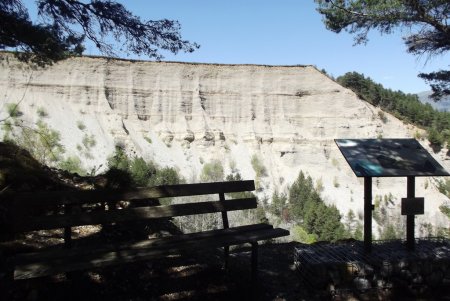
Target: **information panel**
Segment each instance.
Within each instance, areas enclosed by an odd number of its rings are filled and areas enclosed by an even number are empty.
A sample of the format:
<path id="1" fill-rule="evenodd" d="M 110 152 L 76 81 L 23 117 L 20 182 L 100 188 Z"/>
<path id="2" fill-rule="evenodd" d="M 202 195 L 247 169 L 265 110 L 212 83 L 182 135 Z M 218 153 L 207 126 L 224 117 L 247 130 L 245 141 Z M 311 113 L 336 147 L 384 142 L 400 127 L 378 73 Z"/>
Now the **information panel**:
<path id="1" fill-rule="evenodd" d="M 336 144 L 351 167 L 357 177 L 397 177 L 420 176 L 448 176 L 450 175 L 422 146 L 417 140 L 413 139 L 335 139 Z"/>

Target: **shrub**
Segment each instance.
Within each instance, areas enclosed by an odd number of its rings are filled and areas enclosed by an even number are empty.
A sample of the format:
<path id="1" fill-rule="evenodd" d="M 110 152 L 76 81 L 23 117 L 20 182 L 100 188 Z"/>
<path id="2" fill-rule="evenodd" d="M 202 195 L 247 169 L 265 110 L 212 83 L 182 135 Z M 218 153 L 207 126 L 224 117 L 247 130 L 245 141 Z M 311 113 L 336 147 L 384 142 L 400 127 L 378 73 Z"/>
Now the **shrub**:
<path id="1" fill-rule="evenodd" d="M 37 112 L 38 116 L 44 118 L 42 117 L 47 117 L 48 115 L 48 114 L 44 107 L 39 107 L 37 110 Z"/>
<path id="2" fill-rule="evenodd" d="M 131 187 L 133 182 L 132 181 L 130 173 L 128 170 L 123 170 L 112 167 L 104 174 L 107 180 L 106 186 L 103 188 L 115 189 L 120 188 Z"/>
<path id="3" fill-rule="evenodd" d="M 291 230 L 293 240 L 302 243 L 311 244 L 316 242 L 317 240 L 317 235 L 307 233 L 304 228 L 298 225 L 295 225 Z"/>
<path id="4" fill-rule="evenodd" d="M 338 188 L 340 185 L 338 181 L 337 177 L 334 177 L 333 179 L 333 183 L 334 187 Z"/>
<path id="5" fill-rule="evenodd" d="M 13 118 L 18 117 L 22 115 L 22 112 L 19 111 L 19 104 L 13 103 L 8 103 L 7 105 L 6 103 L 6 108 L 8 115 L 9 116 Z"/>
<path id="6" fill-rule="evenodd" d="M 256 174 L 256 177 L 259 178 L 267 175 L 267 171 L 260 158 L 255 154 L 254 154 L 251 159 L 251 164 Z"/>
<path id="7" fill-rule="evenodd" d="M 431 145 L 435 147 L 439 147 L 440 148 L 444 142 L 444 138 L 436 129 L 432 128 L 431 127 L 428 131 L 428 139 Z"/>
<path id="8" fill-rule="evenodd" d="M 156 170 L 156 168 L 152 165 L 154 164 L 148 164 L 143 158 L 139 157 L 136 157 L 131 161 L 129 169 L 131 177 L 133 181 L 133 182 L 136 186 L 143 187 L 147 186 L 149 182 L 151 177 L 155 174 Z"/>
<path id="9" fill-rule="evenodd" d="M 3 140 L 6 141 L 11 141 L 13 140 L 11 136 L 12 134 L 13 129 L 13 125 L 11 121 L 9 120 L 5 120 L 2 125 L 3 135 Z"/>
<path id="10" fill-rule="evenodd" d="M 222 181 L 224 177 L 224 170 L 222 165 L 220 161 L 218 160 L 213 160 L 212 162 L 204 164 L 200 177 L 201 182 L 215 182 Z"/>
<path id="11" fill-rule="evenodd" d="M 77 121 L 77 125 L 78 129 L 80 129 L 82 131 L 86 129 L 86 128 L 85 124 L 81 121 Z"/>
<path id="12" fill-rule="evenodd" d="M 441 193 L 447 196 L 448 197 L 450 197 L 450 179 L 446 179 L 444 180 L 437 180 L 437 187 L 440 193 Z"/>
<path id="13" fill-rule="evenodd" d="M 94 135 L 89 136 L 86 134 L 85 134 L 82 139 L 82 144 L 86 147 L 84 148 L 88 149 L 88 150 L 96 145 L 96 141 Z"/>
<path id="14" fill-rule="evenodd" d="M 235 173 L 237 174 L 230 174 L 226 176 L 225 180 L 228 181 L 242 181 L 242 175 L 241 177 L 240 173 Z"/>
<path id="15" fill-rule="evenodd" d="M 176 169 L 169 167 L 160 168 L 152 162 L 146 162 L 142 157 L 136 157 L 130 160 L 126 154 L 123 146 L 117 145 L 115 151 L 108 159 L 108 167 L 111 172 L 111 176 L 115 183 L 120 181 L 114 177 L 122 174 L 128 177 L 123 184 L 143 187 L 147 186 L 167 185 L 178 184 L 183 182 Z"/>
<path id="16" fill-rule="evenodd" d="M 320 178 L 316 180 L 316 185 L 315 189 L 319 192 L 322 192 L 324 189 L 323 181 L 322 178 Z"/>
<path id="17" fill-rule="evenodd" d="M 338 169 L 339 169 L 339 162 L 336 158 L 332 158 L 332 165 Z"/>
<path id="18" fill-rule="evenodd" d="M 312 178 L 300 172 L 299 176 L 289 189 L 289 206 L 293 221 L 304 229 L 307 233 L 316 235 L 318 240 L 333 241 L 343 238 L 347 235 L 344 226 L 341 222 L 341 217 L 336 207 L 332 206 L 327 206 L 320 197 L 319 193 L 314 189 Z"/>
<path id="19" fill-rule="evenodd" d="M 58 167 L 63 170 L 65 170 L 71 173 L 75 173 L 82 176 L 84 176 L 88 173 L 82 168 L 81 160 L 76 156 L 72 156 L 66 158 L 62 161 L 59 163 Z"/>
<path id="20" fill-rule="evenodd" d="M 399 233 L 397 233 L 396 228 L 399 228 L 389 223 L 386 226 L 385 224 L 380 234 L 380 239 L 383 240 L 388 240 L 401 238 L 400 237 Z"/>
<path id="21" fill-rule="evenodd" d="M 65 150 L 61 142 L 60 132 L 52 129 L 40 119 L 36 124 L 36 128 L 20 127 L 21 132 L 14 137 L 17 144 L 22 147 L 28 150 L 34 158 L 46 165 L 60 161 Z"/>
<path id="22" fill-rule="evenodd" d="M 450 218 L 450 207 L 447 205 L 443 205 L 439 206 L 440 211 L 444 214 L 449 218 Z"/>
<path id="23" fill-rule="evenodd" d="M 423 138 L 421 133 L 417 130 L 416 130 L 414 134 L 414 138 L 418 140 L 421 140 Z"/>
<path id="24" fill-rule="evenodd" d="M 378 111 L 378 116 L 383 123 L 386 124 L 388 120 L 386 114 L 382 111 L 380 111 L 382 110 Z"/>
<path id="25" fill-rule="evenodd" d="M 230 168 L 232 173 L 233 173 L 237 172 L 236 163 L 236 161 L 232 159 L 231 158 L 229 162 L 229 166 Z"/>
<path id="26" fill-rule="evenodd" d="M 107 165 L 109 169 L 117 169 L 121 170 L 128 171 L 131 163 L 128 157 L 125 152 L 124 148 L 120 145 L 116 145 L 115 150 L 115 151 L 112 156 L 110 156 L 107 160 Z"/>
<path id="27" fill-rule="evenodd" d="M 152 178 L 150 182 L 152 186 L 163 185 L 168 185 L 179 184 L 183 182 L 182 178 L 179 175 L 176 169 L 172 167 L 165 167 L 160 169 L 158 168 L 157 167 L 156 172 Z"/>
<path id="28" fill-rule="evenodd" d="M 152 144 L 152 139 L 146 136 L 144 136 L 144 139 L 150 144 Z"/>
<path id="29" fill-rule="evenodd" d="M 274 215 L 280 218 L 283 218 L 282 215 L 284 211 L 287 207 L 287 198 L 286 194 L 282 193 L 278 193 L 278 191 L 274 191 L 273 195 L 272 196 L 272 201 L 269 207 L 269 211 Z"/>

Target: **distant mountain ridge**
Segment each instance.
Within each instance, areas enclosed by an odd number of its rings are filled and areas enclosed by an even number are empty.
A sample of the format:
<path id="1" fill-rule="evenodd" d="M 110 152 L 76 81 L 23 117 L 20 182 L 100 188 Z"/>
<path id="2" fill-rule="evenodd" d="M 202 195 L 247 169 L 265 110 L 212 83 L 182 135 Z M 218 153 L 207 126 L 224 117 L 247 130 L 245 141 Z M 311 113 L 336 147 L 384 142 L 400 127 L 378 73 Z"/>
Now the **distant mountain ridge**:
<path id="1" fill-rule="evenodd" d="M 428 103 L 434 108 L 440 111 L 450 111 L 450 96 L 445 97 L 442 99 L 438 101 L 433 100 L 430 96 L 432 93 L 432 91 L 426 91 L 418 93 L 417 93 L 419 100 L 423 103 Z"/>

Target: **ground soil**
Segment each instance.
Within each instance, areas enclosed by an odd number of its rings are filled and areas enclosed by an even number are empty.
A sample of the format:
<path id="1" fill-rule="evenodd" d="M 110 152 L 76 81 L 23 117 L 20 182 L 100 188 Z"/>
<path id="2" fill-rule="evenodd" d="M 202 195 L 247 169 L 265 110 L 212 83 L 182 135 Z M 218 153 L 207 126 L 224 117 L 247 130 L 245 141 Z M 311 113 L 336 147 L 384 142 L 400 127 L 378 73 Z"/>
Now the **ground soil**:
<path id="1" fill-rule="evenodd" d="M 82 272 L 77 272 L 35 279 L 16 281 L 7 287 L 7 300 L 251 300 L 309 300 L 313 298 L 302 286 L 293 268 L 293 242 L 282 244 L 268 244 L 260 246 L 259 259 L 259 276 L 256 283 L 252 283 L 250 276 L 250 251 L 245 248 L 233 251 L 226 270 L 223 266 L 222 251 L 201 252 L 189 254 L 182 257 L 174 257 L 156 261 L 145 262 Z"/>

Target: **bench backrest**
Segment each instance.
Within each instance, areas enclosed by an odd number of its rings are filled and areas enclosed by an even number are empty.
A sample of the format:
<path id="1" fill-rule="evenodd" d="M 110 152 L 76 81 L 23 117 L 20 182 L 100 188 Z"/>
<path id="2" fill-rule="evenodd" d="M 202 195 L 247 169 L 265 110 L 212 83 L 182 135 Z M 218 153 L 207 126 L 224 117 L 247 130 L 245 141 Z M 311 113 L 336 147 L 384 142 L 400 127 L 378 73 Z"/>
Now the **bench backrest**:
<path id="1" fill-rule="evenodd" d="M 61 228 L 69 229 L 74 226 L 104 224 L 120 222 L 180 216 L 222 212 L 224 228 L 228 228 L 227 211 L 239 210 L 256 208 L 257 202 L 255 197 L 239 199 L 226 199 L 225 194 L 229 193 L 251 191 L 255 190 L 254 180 L 240 181 L 169 185 L 129 190 L 100 190 L 46 191 L 23 193 L 17 193 L 6 199 L 2 196 L 3 204 L 7 203 L 8 213 L 8 230 L 15 233 L 36 230 L 41 230 Z M 166 205 L 136 207 L 132 206 L 133 202 L 138 201 L 171 197 L 208 195 L 217 194 L 219 199 L 209 201 Z M 122 210 L 101 210 L 82 212 L 74 212 L 73 207 L 78 205 L 108 202 L 116 202 L 119 201 L 128 201 L 132 205 Z M 42 212 L 41 208 L 63 208 L 63 214 L 36 215 L 35 212 Z M 33 208 L 27 211 L 26 208 Z"/>

